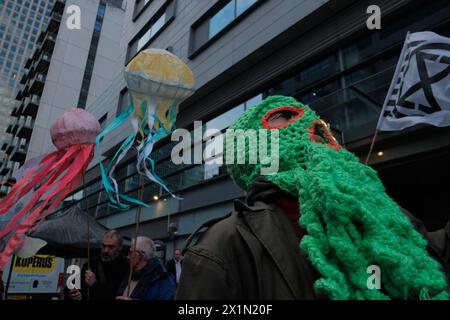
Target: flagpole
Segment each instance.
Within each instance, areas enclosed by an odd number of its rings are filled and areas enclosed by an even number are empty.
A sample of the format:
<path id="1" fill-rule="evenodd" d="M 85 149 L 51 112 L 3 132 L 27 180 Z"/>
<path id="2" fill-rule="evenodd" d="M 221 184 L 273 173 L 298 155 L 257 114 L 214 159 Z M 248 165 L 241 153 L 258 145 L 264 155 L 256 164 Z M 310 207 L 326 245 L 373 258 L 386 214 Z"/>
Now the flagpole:
<path id="1" fill-rule="evenodd" d="M 375 132 L 372 139 L 368 154 L 366 158 L 365 163 L 367 165 L 373 151 L 376 139 L 378 135 L 379 129 L 383 119 L 384 119 L 383 115 L 390 97 L 392 94 L 393 89 L 395 85 L 395 80 L 396 80 L 398 76 L 400 71 L 400 67 L 403 61 L 406 51 L 407 44 L 409 36 L 410 36 L 410 32 L 408 31 L 406 36 L 398 62 L 394 73 L 393 80 L 392 80 L 381 111 L 380 116 L 378 120 Z"/>
<path id="2" fill-rule="evenodd" d="M 89 219 L 88 206 L 87 195 L 85 179 L 85 171 L 83 170 L 82 180 L 83 186 L 83 191 L 85 199 L 85 211 L 87 223 L 87 270 L 91 271 L 90 258 L 90 228 Z M 89 302 L 90 298 L 90 286 L 86 286 L 87 288 L 87 299 Z"/>
<path id="3" fill-rule="evenodd" d="M 136 209 L 135 222 L 135 229 L 134 242 L 132 238 L 131 249 L 133 254 L 135 254 L 140 223 L 141 215 L 141 210 L 142 206 L 138 205 Z M 130 259 L 128 279 L 128 284 L 126 290 L 125 296 L 129 298 L 132 293 L 130 289 L 131 289 L 131 284 L 133 271 L 133 267 L 131 259 Z M 145 188 L 144 178 L 140 175 L 140 189 L 138 199 L 142 202 L 143 200 Z"/>
<path id="4" fill-rule="evenodd" d="M 365 163 L 367 165 L 371 156 L 375 143 L 378 133 L 379 132 L 377 128 L 373 136 L 369 150 L 369 151 L 366 158 Z"/>
<path id="5" fill-rule="evenodd" d="M 4 295 L 6 301 L 7 299 L 7 297 L 9 293 L 9 290 L 13 267 L 14 267 L 14 262 L 16 258 L 16 256 L 17 255 L 13 254 L 11 260 L 10 269 L 9 269 L 7 281 L 5 290 Z"/>

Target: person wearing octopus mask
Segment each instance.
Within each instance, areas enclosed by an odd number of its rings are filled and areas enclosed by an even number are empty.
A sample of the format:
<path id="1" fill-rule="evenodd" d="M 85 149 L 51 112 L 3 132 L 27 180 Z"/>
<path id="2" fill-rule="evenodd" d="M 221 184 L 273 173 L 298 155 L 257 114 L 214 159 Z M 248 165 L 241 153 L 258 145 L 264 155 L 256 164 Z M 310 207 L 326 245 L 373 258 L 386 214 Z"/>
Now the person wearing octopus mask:
<path id="1" fill-rule="evenodd" d="M 341 300 L 354 299 L 373 300 L 396 299 L 448 299 L 449 226 L 436 233 L 427 233 L 422 223 L 400 207 L 387 193 L 375 170 L 361 163 L 357 157 L 340 146 L 322 120 L 307 106 L 290 97 L 272 96 L 246 111 L 230 128 L 236 130 L 278 130 L 279 162 L 278 172 L 261 175 L 262 163 L 227 164 L 227 170 L 237 185 L 247 192 L 245 201 L 235 200 L 235 213 L 206 223 L 188 239 L 184 254 L 183 270 L 175 299 L 326 299 Z M 242 153 L 234 142 L 226 138 L 224 154 L 232 147 L 234 153 Z M 379 271 L 378 285 L 370 286 L 373 266 Z M 248 156 L 248 144 L 245 151 Z"/>

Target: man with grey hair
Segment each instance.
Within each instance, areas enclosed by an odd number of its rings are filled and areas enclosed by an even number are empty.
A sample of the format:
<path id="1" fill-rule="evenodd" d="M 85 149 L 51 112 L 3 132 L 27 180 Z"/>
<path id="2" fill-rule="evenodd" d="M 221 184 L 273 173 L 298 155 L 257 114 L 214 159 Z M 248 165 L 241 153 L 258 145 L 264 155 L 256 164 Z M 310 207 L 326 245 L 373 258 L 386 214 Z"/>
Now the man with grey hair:
<path id="1" fill-rule="evenodd" d="M 117 289 L 121 282 L 124 275 L 128 273 L 129 265 L 125 257 L 121 255 L 122 243 L 122 238 L 117 230 L 109 230 L 103 234 L 100 259 L 92 259 L 90 265 L 90 269 L 87 268 L 87 263 L 83 266 L 81 274 L 83 275 L 81 286 L 81 290 L 74 289 L 69 292 L 69 299 L 74 300 L 114 300 Z"/>
<path id="2" fill-rule="evenodd" d="M 168 300 L 173 299 L 176 291 L 175 281 L 172 276 L 159 261 L 158 257 L 155 256 L 156 248 L 154 243 L 149 237 L 137 237 L 136 246 L 133 239 L 129 254 L 130 267 L 133 267 L 131 280 L 130 284 L 128 274 L 124 279 L 119 287 L 117 300 L 131 300 L 135 299 L 144 300 Z"/>

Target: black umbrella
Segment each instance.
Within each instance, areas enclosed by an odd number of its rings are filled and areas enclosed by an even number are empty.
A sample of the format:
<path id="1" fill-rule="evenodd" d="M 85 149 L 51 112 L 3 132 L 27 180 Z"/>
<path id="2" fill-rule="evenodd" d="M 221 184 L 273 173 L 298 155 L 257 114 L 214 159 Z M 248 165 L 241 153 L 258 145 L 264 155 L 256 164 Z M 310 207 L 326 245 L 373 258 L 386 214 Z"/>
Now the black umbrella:
<path id="1" fill-rule="evenodd" d="M 87 234 L 89 222 L 89 237 L 90 249 L 92 249 L 93 253 L 97 253 L 101 247 L 101 243 L 103 235 L 108 229 L 102 225 L 78 207 L 74 206 L 57 216 L 48 218 L 29 234 L 30 237 L 42 239 L 47 242 L 46 246 L 39 250 L 38 254 L 48 254 L 66 258 L 83 257 L 87 257 L 87 252 L 88 236 Z"/>

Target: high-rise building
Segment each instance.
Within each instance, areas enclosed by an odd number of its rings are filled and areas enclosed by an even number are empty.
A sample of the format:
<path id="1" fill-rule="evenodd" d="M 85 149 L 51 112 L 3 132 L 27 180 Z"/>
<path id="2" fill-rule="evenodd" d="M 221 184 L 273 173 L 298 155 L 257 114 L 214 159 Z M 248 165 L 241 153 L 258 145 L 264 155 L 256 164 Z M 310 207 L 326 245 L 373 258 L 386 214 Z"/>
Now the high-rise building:
<path id="1" fill-rule="evenodd" d="M 119 1 L 93 0 L 56 0 L 50 12 L 48 26 L 38 34 L 34 51 L 29 55 L 24 64 L 25 72 L 21 78 L 19 91 L 16 96 L 17 104 L 11 111 L 6 132 L 12 135 L 1 145 L 6 153 L 0 166 L 0 179 L 2 183 L 0 197 L 8 192 L 8 184 L 14 183 L 13 172 L 27 160 L 55 150 L 50 137 L 50 125 L 67 109 L 75 107 L 83 108 L 107 89 L 113 78 L 113 72 L 120 47 L 120 40 L 115 36 L 122 28 L 123 10 Z M 80 24 L 80 28 L 68 27 L 67 21 L 73 13 L 70 7 L 79 9 Z M 98 120 L 104 123 L 107 115 Z"/>
<path id="2" fill-rule="evenodd" d="M 0 1 L 0 145 L 7 141 L 11 136 L 5 132 L 10 120 L 9 114 L 16 104 L 15 97 L 21 80 L 24 74 L 24 69 L 25 61 L 34 49 L 38 36 L 48 23 L 50 11 L 53 6 L 54 0 L 10 0 L 6 1 Z M 0 159 L 4 158 L 4 150 L 0 150 Z"/>

